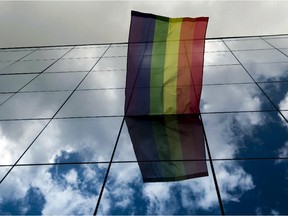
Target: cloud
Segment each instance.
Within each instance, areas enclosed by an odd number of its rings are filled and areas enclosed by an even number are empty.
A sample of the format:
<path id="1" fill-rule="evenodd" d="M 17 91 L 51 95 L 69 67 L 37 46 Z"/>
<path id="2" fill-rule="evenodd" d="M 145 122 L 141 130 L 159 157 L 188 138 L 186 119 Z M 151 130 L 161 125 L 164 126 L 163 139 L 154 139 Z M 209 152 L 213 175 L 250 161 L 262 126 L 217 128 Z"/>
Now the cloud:
<path id="1" fill-rule="evenodd" d="M 277 158 L 287 158 L 288 156 L 288 141 L 286 141 L 283 146 L 276 151 L 277 157 Z M 277 159 L 275 162 L 275 164 L 279 164 L 286 163 L 287 160 L 279 159 Z M 285 174 L 288 175 L 288 173 Z"/>
<path id="2" fill-rule="evenodd" d="M 99 191 L 102 182 L 101 179 L 101 175 L 95 175 L 97 169 L 100 174 L 100 170 L 94 167 L 94 171 L 91 170 L 88 165 L 82 166 L 80 165 L 76 168 L 69 168 L 65 171 L 64 167 L 59 167 L 59 172 L 65 172 L 57 176 L 57 172 L 51 172 L 52 166 L 28 167 L 16 167 L 9 176 L 9 180 L 2 183 L 0 190 L 0 203 L 4 204 L 8 202 L 14 202 L 18 200 L 24 199 L 29 190 L 31 188 L 37 188 L 44 198 L 44 207 L 42 211 L 43 214 L 80 214 L 91 214 L 94 210 L 97 199 L 97 195 Z M 91 180 L 84 178 L 83 174 L 90 173 L 90 178 L 93 177 Z M 26 197 L 28 199 L 34 199 L 37 197 Z M 89 187 L 92 183 L 93 187 Z M 0 207 L 0 211 L 4 211 Z M 22 205 L 17 207 L 22 208 Z M 34 206 L 35 209 L 38 206 Z"/>
<path id="3" fill-rule="evenodd" d="M 122 163 L 114 163 L 111 167 L 107 184 L 103 194 L 99 211 L 100 214 L 107 214 L 115 208 L 121 209 L 125 209 L 129 206 L 130 211 L 133 211 L 133 209 L 138 207 L 133 205 L 135 193 L 139 193 L 139 191 L 136 191 L 130 186 L 135 185 L 139 185 L 141 177 L 140 171 L 136 165 L 135 167 L 135 163 L 124 163 L 124 168 Z"/>
<path id="4" fill-rule="evenodd" d="M 288 93 L 286 93 L 286 94 L 282 100 L 280 101 L 278 106 L 280 111 L 283 110 L 287 110 L 288 108 Z M 286 111 L 282 111 L 281 113 L 282 115 L 280 115 L 279 113 L 278 115 L 282 121 L 283 123 L 283 125 L 287 126 L 287 122 L 285 121 L 288 119 L 288 112 Z M 283 119 L 282 114 L 285 118 L 286 118 L 286 120 L 284 119 Z"/>
<path id="5" fill-rule="evenodd" d="M 261 93 L 254 85 L 243 85 L 239 84 L 239 85 L 212 86 L 204 86 L 203 89 L 201 99 L 201 109 L 202 113 L 208 112 L 243 111 L 254 111 L 261 110 L 261 106 L 262 102 Z M 239 100 L 241 97 L 241 103 Z"/>
<path id="6" fill-rule="evenodd" d="M 287 75 L 287 63 L 285 62 L 281 62 L 283 63 L 272 63 L 252 64 L 246 64 L 245 67 L 254 78 L 257 81 L 277 81 L 281 80 L 286 79 Z M 273 43 L 273 39 L 269 40 L 267 41 Z M 280 39 L 276 39 L 275 41 L 279 40 Z"/>
<path id="7" fill-rule="evenodd" d="M 66 153 L 75 153 L 78 157 L 74 157 L 66 158 L 66 162 L 69 161 L 109 161 L 111 156 L 116 137 L 119 130 L 122 118 L 101 118 L 65 119 L 53 120 L 25 155 L 19 163 L 45 163 L 49 162 L 51 163 L 56 162 L 57 159 Z"/>
<path id="8" fill-rule="evenodd" d="M 106 186 L 104 196 L 101 201 L 99 214 L 114 214 L 113 212 L 128 214 L 180 214 L 197 214 L 198 211 L 213 212 L 219 210 L 218 205 L 218 201 L 212 176 L 199 178 L 176 182 L 154 183 L 147 183 L 143 184 L 137 163 L 121 164 L 112 165 Z M 221 191 L 223 201 L 230 201 L 239 202 L 244 193 L 254 188 L 255 186 L 251 175 L 245 172 L 243 168 L 236 162 L 218 162 L 215 164 L 218 181 Z"/>
<path id="9" fill-rule="evenodd" d="M 15 163 L 16 161 L 28 146 L 38 134 L 42 128 L 46 125 L 48 121 L 11 121 L 1 121 L 0 124 L 0 164 L 10 165 Z"/>
<path id="10" fill-rule="evenodd" d="M 217 176 L 218 182 L 220 185 L 218 186 L 222 189 L 221 192 L 222 199 L 228 201 L 240 202 L 240 199 L 243 194 L 248 191 L 254 188 L 255 187 L 251 174 L 246 173 L 245 171 L 238 163 L 234 162 L 216 162 L 215 164 L 218 175 Z"/>
<path id="11" fill-rule="evenodd" d="M 177 199 L 175 195 L 173 198 L 171 191 L 173 184 L 169 183 L 154 183 L 150 184 L 147 184 L 143 185 L 143 189 L 142 191 L 143 197 L 148 199 L 147 214 L 164 214 L 166 213 L 173 214 L 175 213 L 177 209 L 177 205 L 175 205 L 175 200 L 173 204 L 173 200 Z"/>
<path id="12" fill-rule="evenodd" d="M 210 37 L 229 36 L 271 34 L 285 33 L 287 18 L 286 13 L 288 5 L 286 1 L 278 1 L 274 2 L 264 1 L 219 1 L 159 1 L 155 2 L 151 1 L 100 1 L 78 2 L 59 2 L 55 1 L 51 2 L 40 1 L 30 2 L 0 2 L 1 12 L 0 21 L 1 33 L 0 47 L 47 45 L 74 44 L 84 44 L 111 42 L 123 42 L 127 41 L 130 21 L 130 12 L 132 9 L 171 17 L 188 16 L 192 17 L 201 16 L 209 16 L 210 18 L 207 35 Z M 78 14 L 79 16 L 71 16 L 71 14 Z M 116 28 L 117 34 L 114 33 Z"/>
<path id="13" fill-rule="evenodd" d="M 271 210 L 271 215 L 279 215 L 280 214 L 279 211 L 278 211 L 274 209 Z"/>
<path id="14" fill-rule="evenodd" d="M 280 101 L 279 106 L 280 110 L 287 110 L 288 108 L 288 94 L 287 92 L 283 100 Z"/>
<path id="15" fill-rule="evenodd" d="M 287 158 L 288 156 L 288 141 L 286 142 L 285 142 L 284 146 L 279 149 L 278 151 L 278 155 L 276 155 L 280 158 Z"/>
<path id="16" fill-rule="evenodd" d="M 78 181 L 78 175 L 75 169 L 71 169 L 68 173 L 63 176 L 67 183 L 71 185 L 77 185 Z"/>
<path id="17" fill-rule="evenodd" d="M 264 209 L 260 207 L 258 207 L 257 209 L 256 207 L 255 213 L 258 215 L 263 215 L 263 213 Z M 272 209 L 270 209 L 270 214 L 273 215 L 279 215 L 280 214 L 278 210 Z"/>

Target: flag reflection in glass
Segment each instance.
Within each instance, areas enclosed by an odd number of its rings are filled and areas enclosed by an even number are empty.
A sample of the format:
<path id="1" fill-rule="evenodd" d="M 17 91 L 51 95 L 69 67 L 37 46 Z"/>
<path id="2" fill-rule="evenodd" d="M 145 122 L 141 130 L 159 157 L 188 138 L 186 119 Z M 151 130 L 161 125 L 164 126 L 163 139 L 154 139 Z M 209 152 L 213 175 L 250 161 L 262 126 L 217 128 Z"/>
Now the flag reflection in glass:
<path id="1" fill-rule="evenodd" d="M 143 180 L 145 182 L 156 182 L 182 180 L 192 178 L 206 176 L 208 175 L 206 163 L 205 152 L 204 138 L 203 134 L 202 123 L 198 115 L 161 115 L 159 116 L 140 116 L 126 117 L 125 119 L 133 146 L 142 174 Z"/>

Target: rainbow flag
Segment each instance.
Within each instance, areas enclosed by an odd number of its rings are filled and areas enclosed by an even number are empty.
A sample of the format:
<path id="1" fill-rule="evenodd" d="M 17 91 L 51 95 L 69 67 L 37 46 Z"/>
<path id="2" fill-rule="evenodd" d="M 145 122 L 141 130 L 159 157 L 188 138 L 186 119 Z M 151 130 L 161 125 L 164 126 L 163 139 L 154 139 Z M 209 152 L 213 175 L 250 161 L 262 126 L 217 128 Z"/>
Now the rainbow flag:
<path id="1" fill-rule="evenodd" d="M 125 95 L 125 114 L 129 116 L 142 115 L 181 114 L 196 114 L 200 112 L 199 107 L 202 85 L 205 39 L 208 17 L 190 18 L 171 18 L 132 11 L 132 15 L 130 27 L 127 62 L 127 71 Z"/>
<path id="2" fill-rule="evenodd" d="M 125 119 L 133 146 L 136 157 L 142 174 L 143 182 L 157 182 L 181 180 L 198 177 L 207 176 L 208 174 L 206 162 L 202 123 L 198 115 L 162 115 L 160 116 L 141 116 L 125 117 Z"/>

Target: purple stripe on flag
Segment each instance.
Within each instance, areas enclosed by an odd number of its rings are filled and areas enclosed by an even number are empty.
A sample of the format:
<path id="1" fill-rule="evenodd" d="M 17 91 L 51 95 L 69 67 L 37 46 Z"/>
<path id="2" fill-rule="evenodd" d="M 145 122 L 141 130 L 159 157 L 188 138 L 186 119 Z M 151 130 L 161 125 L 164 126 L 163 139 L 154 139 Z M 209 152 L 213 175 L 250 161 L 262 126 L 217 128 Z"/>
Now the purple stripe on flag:
<path id="1" fill-rule="evenodd" d="M 144 18 L 136 15 L 138 13 L 132 12 L 128 47 L 127 70 L 126 80 L 125 103 L 125 110 L 127 110 L 127 114 L 132 113 L 145 114 L 149 114 L 150 104 L 149 105 L 150 97 L 150 75 L 151 59 L 151 55 L 145 55 L 145 53 L 152 53 L 155 23 L 155 17 L 151 15 L 152 16 L 148 18 Z M 143 103 L 144 100 L 147 103 Z M 127 107 L 129 102 L 129 108 Z"/>

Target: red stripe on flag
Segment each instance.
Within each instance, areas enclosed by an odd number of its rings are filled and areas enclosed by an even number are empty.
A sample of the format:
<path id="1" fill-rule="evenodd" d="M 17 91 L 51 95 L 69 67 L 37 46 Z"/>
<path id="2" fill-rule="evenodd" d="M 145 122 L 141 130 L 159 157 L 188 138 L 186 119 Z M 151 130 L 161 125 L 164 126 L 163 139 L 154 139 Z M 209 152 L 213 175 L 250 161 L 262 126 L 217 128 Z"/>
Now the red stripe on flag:
<path id="1" fill-rule="evenodd" d="M 202 88 L 203 67 L 204 59 L 204 53 L 205 41 L 206 29 L 208 21 L 208 18 L 204 19 L 203 17 L 202 19 L 197 21 L 195 24 L 193 38 L 193 49 L 191 55 L 191 66 L 190 64 L 191 76 L 192 84 L 190 87 L 191 96 L 190 101 L 190 113 L 200 113 L 200 109 L 199 107 Z"/>
<path id="2" fill-rule="evenodd" d="M 191 42 L 192 38 L 193 40 L 194 30 L 195 20 L 190 18 L 183 18 L 182 23 L 180 35 L 179 48 L 178 63 L 177 86 L 177 114 L 182 114 L 189 113 L 190 111 L 189 106 L 190 108 L 190 100 L 191 96 L 190 95 L 191 93 L 189 87 L 191 84 L 190 72 L 191 58 L 192 58 L 191 54 L 193 50 L 193 49 Z"/>

